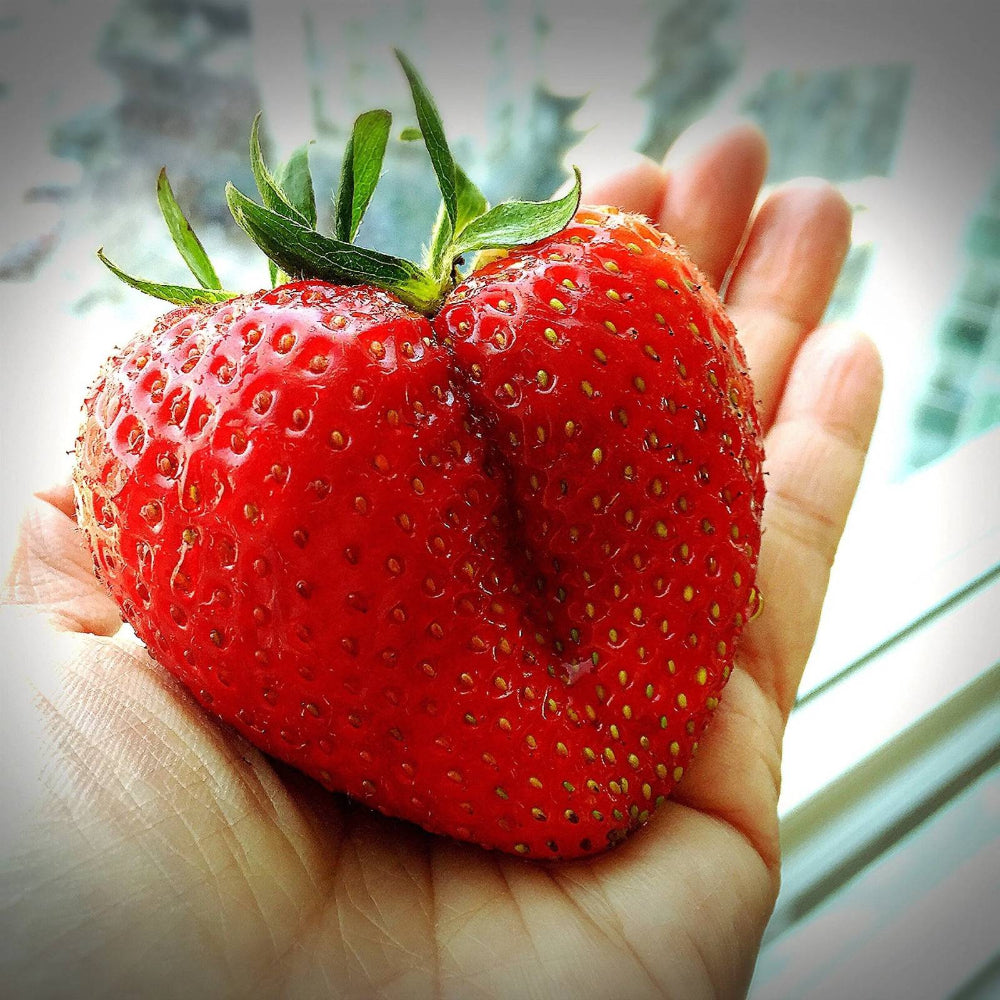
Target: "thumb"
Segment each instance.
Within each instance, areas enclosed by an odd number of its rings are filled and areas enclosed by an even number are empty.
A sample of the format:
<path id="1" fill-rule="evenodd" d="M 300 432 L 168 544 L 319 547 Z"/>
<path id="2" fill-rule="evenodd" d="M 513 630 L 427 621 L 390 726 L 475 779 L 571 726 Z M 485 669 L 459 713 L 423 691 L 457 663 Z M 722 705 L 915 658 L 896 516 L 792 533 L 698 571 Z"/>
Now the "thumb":
<path id="1" fill-rule="evenodd" d="M 122 625 L 117 607 L 95 576 L 89 551 L 75 521 L 72 488 L 67 484 L 36 494 L 22 522 L 11 565 L 2 592 L 2 603 L 39 611 L 51 619 L 58 629 L 109 636 L 114 635 Z"/>

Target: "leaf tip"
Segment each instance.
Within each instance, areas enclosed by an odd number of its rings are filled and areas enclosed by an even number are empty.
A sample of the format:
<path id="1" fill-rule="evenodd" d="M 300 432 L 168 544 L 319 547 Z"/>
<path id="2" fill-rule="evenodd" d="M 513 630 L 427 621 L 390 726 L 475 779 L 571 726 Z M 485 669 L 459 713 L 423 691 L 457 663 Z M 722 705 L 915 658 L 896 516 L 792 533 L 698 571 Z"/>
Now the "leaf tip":
<path id="1" fill-rule="evenodd" d="M 230 211 L 239 222 L 243 216 L 242 203 L 247 199 L 231 181 L 227 181 L 225 189 L 225 198 Z"/>

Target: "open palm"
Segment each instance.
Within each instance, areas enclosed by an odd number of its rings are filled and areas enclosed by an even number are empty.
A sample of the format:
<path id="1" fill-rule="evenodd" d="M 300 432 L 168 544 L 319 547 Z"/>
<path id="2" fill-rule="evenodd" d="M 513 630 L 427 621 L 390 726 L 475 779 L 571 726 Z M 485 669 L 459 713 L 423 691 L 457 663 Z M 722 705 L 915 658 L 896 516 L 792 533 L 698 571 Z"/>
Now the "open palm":
<path id="1" fill-rule="evenodd" d="M 41 495 L 25 526 L 11 575 L 4 628 L 8 662 L 1 677 L 7 781 L 0 894 L 0 975 L 17 995 L 471 997 L 732 996 L 745 991 L 778 885 L 778 797 L 782 732 L 814 635 L 831 562 L 857 483 L 877 408 L 881 368 L 869 340 L 818 326 L 848 245 L 851 216 L 841 197 L 823 183 L 799 182 L 775 190 L 749 223 L 764 174 L 766 151 L 757 131 L 736 128 L 673 172 L 642 162 L 595 187 L 586 198 L 646 213 L 680 240 L 713 283 L 727 282 L 726 297 L 750 359 L 766 435 L 768 491 L 759 575 L 765 610 L 746 630 L 736 669 L 695 763 L 647 827 L 610 854 L 571 863 L 536 863 L 485 852 L 374 814 L 265 757 L 231 731 L 217 724 L 121 629 L 117 611 L 97 582 L 77 532 L 68 488 Z"/>

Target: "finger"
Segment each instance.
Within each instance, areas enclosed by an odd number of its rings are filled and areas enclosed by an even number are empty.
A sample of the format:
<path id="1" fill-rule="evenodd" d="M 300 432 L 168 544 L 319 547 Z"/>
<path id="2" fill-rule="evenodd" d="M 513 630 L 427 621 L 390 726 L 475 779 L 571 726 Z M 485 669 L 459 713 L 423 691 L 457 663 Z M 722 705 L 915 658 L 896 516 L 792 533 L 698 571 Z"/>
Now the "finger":
<path id="1" fill-rule="evenodd" d="M 651 159 L 636 153 L 632 155 L 632 160 L 615 173 L 584 186 L 582 203 L 596 205 L 613 205 L 627 212 L 637 213 L 652 219 L 656 218 L 666 189 L 667 177 L 665 170 Z"/>
<path id="2" fill-rule="evenodd" d="M 57 626 L 66 630 L 110 636 L 116 633 L 122 624 L 118 608 L 95 576 L 92 558 L 75 522 L 71 487 L 58 487 L 37 496 L 24 518 L 9 573 L 3 589 L 4 603 L 28 607 L 50 616 Z"/>
<path id="3" fill-rule="evenodd" d="M 727 290 L 727 305 L 746 351 L 765 431 L 769 426 L 793 358 L 802 339 L 821 321 L 850 244 L 851 211 L 841 194 L 826 181 L 800 180 L 779 187 L 763 204 L 751 228 L 744 251 L 734 271 Z"/>
<path id="4" fill-rule="evenodd" d="M 727 686 L 718 707 L 714 712 L 710 728 L 699 741 L 698 750 L 679 783 L 671 793 L 671 800 L 721 819 L 740 832 L 747 842 L 752 845 L 768 869 L 777 874 L 780 863 L 780 835 L 777 810 L 780 787 L 780 754 L 784 721 L 773 702 L 744 670 L 735 670 Z"/>
<path id="5" fill-rule="evenodd" d="M 882 368 L 877 350 L 869 339 L 840 327 L 823 327 L 806 340 L 791 366 L 786 389 L 765 442 L 768 478 L 763 517 L 764 533 L 758 571 L 758 584 L 764 596 L 763 609 L 744 634 L 740 663 L 774 699 L 786 719 L 793 705 L 800 678 L 813 643 L 832 563 L 861 474 L 876 417 L 882 385 Z"/>
<path id="6" fill-rule="evenodd" d="M 40 501 L 47 503 L 68 517 L 75 521 L 76 515 L 75 495 L 72 483 L 67 481 L 39 491 L 35 493 L 35 497 Z"/>
<path id="7" fill-rule="evenodd" d="M 767 144 L 762 132 L 752 124 L 742 122 L 673 167 L 671 154 L 667 159 L 667 181 L 663 197 L 654 221 L 684 246 L 710 283 L 719 288 L 742 241 L 767 169 Z M 677 144 L 682 148 L 688 140 L 683 135 Z"/>

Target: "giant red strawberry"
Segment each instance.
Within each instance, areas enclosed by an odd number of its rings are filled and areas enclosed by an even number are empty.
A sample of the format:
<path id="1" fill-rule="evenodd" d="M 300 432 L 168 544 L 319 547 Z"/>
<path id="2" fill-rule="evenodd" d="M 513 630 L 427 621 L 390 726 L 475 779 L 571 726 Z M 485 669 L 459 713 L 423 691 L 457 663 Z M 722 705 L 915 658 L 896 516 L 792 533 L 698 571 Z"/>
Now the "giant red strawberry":
<path id="1" fill-rule="evenodd" d="M 101 577 L 148 648 L 206 707 L 261 747 L 333 788 L 436 832 L 535 857 L 568 857 L 602 850 L 642 823 L 681 777 L 729 675 L 739 633 L 758 600 L 753 586 L 763 491 L 752 390 L 733 328 L 716 297 L 676 245 L 639 218 L 610 209 L 576 208 L 578 189 L 551 204 L 505 203 L 492 209 L 450 158 L 435 108 L 409 64 L 403 61 L 444 198 L 440 218 L 423 266 L 357 247 L 351 242 L 377 177 L 388 132 L 387 112 L 362 115 L 346 153 L 333 238 L 320 235 L 303 154 L 274 177 L 262 163 L 255 125 L 250 147 L 263 207 L 230 189 L 233 215 L 273 260 L 277 287 L 241 297 L 223 290 L 161 176 L 160 197 L 171 231 L 202 287 L 189 289 L 125 279 L 182 305 L 109 361 L 87 402 L 76 472 L 80 519 Z M 457 259 L 491 247 L 503 251 L 455 285 Z"/>

